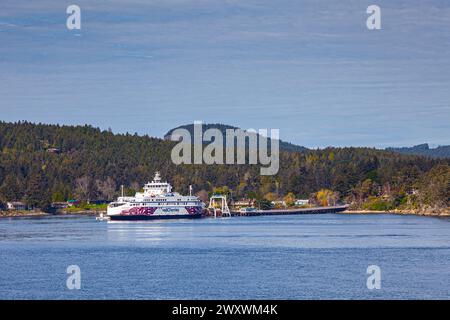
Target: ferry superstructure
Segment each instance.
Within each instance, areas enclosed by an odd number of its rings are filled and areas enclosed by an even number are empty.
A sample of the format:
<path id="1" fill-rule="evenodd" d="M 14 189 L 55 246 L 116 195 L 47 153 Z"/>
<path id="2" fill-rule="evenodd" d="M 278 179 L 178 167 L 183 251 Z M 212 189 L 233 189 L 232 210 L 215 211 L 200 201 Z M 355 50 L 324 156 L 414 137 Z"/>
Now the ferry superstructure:
<path id="1" fill-rule="evenodd" d="M 121 196 L 114 202 L 110 203 L 107 209 L 107 216 L 112 220 L 139 220 L 162 219 L 197 218 L 201 217 L 205 207 L 203 202 L 197 197 L 192 195 L 184 196 L 176 192 L 172 192 L 172 186 L 167 182 L 162 182 L 159 172 L 155 172 L 154 180 L 144 185 L 143 192 L 137 192 L 134 197 L 127 197 Z"/>

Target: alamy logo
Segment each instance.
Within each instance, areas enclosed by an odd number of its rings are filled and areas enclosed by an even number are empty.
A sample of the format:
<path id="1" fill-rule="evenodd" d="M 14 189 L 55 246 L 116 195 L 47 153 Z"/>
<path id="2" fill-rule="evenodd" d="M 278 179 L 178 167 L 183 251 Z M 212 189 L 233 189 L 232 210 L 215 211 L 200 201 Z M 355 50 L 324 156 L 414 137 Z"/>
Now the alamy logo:
<path id="1" fill-rule="evenodd" d="M 381 28 L 381 10 L 379 6 L 375 5 L 371 5 L 366 9 L 367 14 L 370 14 L 366 21 L 366 25 L 369 30 L 380 30 Z"/>
<path id="2" fill-rule="evenodd" d="M 69 5 L 66 10 L 66 13 L 71 15 L 67 18 L 66 23 L 66 25 L 69 30 L 72 30 L 77 29 L 77 30 L 81 29 L 81 10 L 79 6 L 77 5 Z"/>
<path id="3" fill-rule="evenodd" d="M 375 265 L 369 265 L 366 271 L 369 276 L 366 283 L 368 289 L 370 290 L 377 289 L 381 289 L 381 269 L 379 266 Z"/>
<path id="4" fill-rule="evenodd" d="M 80 289 L 81 289 L 81 271 L 79 266 L 77 265 L 72 265 L 68 266 L 66 271 L 69 276 L 66 281 L 66 285 L 69 290 Z"/>
<path id="5" fill-rule="evenodd" d="M 269 138 L 267 129 L 261 129 L 257 132 L 252 129 L 247 130 L 237 129 L 226 129 L 225 140 L 225 148 L 223 132 L 218 129 L 214 128 L 207 129 L 203 134 L 202 121 L 194 122 L 193 138 L 187 129 L 180 128 L 173 131 L 170 138 L 173 141 L 180 141 L 172 150 L 171 159 L 174 164 L 245 164 L 248 157 L 248 164 L 261 164 L 260 175 L 274 175 L 278 173 L 279 167 L 279 129 L 271 129 Z M 205 146 L 204 142 L 211 142 Z M 270 144 L 270 153 L 269 151 L 268 144 Z M 246 147 L 248 140 L 248 150 Z"/>

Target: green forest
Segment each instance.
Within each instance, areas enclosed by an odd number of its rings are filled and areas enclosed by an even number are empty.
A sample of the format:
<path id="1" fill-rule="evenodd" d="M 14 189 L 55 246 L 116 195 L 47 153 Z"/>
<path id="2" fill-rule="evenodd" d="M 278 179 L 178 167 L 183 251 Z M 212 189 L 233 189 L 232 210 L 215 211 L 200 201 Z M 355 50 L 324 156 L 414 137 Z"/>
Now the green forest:
<path id="1" fill-rule="evenodd" d="M 276 176 L 261 176 L 258 165 L 176 165 L 171 162 L 170 154 L 175 142 L 153 137 L 134 134 L 117 134 L 89 126 L 67 126 L 40 124 L 25 122 L 12 123 L 0 122 L 0 201 L 3 205 L 8 201 L 22 201 L 32 207 L 47 210 L 51 203 L 76 199 L 87 203 L 97 200 L 111 200 L 118 196 L 122 184 L 127 194 L 132 195 L 146 182 L 152 179 L 155 171 L 160 171 L 162 178 L 172 183 L 177 192 L 189 193 L 189 184 L 202 198 L 213 192 L 225 192 L 235 199 L 246 197 L 257 199 L 307 198 L 318 205 L 330 205 L 338 203 L 348 203 L 352 209 L 381 210 L 404 209 L 424 212 L 448 210 L 450 198 L 450 158 L 437 159 L 370 148 L 329 148 L 313 150 L 292 150 L 282 149 L 280 153 L 280 170 Z"/>

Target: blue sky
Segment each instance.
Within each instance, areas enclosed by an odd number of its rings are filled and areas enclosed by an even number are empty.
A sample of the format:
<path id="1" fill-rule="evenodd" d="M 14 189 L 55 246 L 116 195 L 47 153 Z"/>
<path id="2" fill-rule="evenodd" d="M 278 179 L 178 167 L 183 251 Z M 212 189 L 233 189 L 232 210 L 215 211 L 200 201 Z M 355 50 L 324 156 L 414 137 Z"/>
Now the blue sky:
<path id="1" fill-rule="evenodd" d="M 49 1 L 0 0 L 0 120 L 8 121 L 27 120 L 38 122 L 68 124 L 90 124 L 118 132 L 128 132 L 161 136 L 172 127 L 197 120 L 226 123 L 244 128 L 279 128 L 281 139 L 309 147 L 342 146 L 409 146 L 425 142 L 435 145 L 450 144 L 450 2 L 434 0 L 383 1 L 347 0 L 338 1 L 252 0 L 204 1 L 184 0 L 143 0 Z M 370 31 L 366 28 L 366 7 L 371 4 L 380 5 L 382 12 L 382 30 Z M 71 4 L 80 5 L 82 12 L 82 30 L 66 30 L 66 7 Z"/>

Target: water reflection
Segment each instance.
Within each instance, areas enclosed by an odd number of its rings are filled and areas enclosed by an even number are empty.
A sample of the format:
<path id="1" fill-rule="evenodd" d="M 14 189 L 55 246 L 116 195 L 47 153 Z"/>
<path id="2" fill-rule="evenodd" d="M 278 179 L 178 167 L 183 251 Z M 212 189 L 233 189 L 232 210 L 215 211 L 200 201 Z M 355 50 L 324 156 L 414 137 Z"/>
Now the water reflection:
<path id="1" fill-rule="evenodd" d="M 160 224 L 156 224 L 149 221 L 144 221 L 140 222 L 136 221 L 106 221 L 107 229 L 107 237 L 108 241 L 128 242 L 133 241 L 131 242 L 148 241 L 159 242 L 163 240 L 163 235 L 168 232 L 168 228 Z"/>
<path id="2" fill-rule="evenodd" d="M 301 216 L 261 217 L 248 217 L 225 219 L 178 220 L 115 222 L 97 221 L 92 217 L 21 219 L 0 219 L 0 261 L 3 269 L 0 275 L 0 298 L 45 299 L 96 299 L 100 298 L 119 299 L 145 298 L 150 299 L 244 299 L 377 298 L 447 298 L 450 287 L 450 220 L 423 217 L 382 215 L 371 216 L 345 215 L 305 215 Z M 379 265 L 386 278 L 381 291 L 374 294 L 365 289 L 366 267 L 371 264 Z M 66 267 L 72 264 L 80 265 L 85 287 L 75 294 L 65 289 Z"/>

